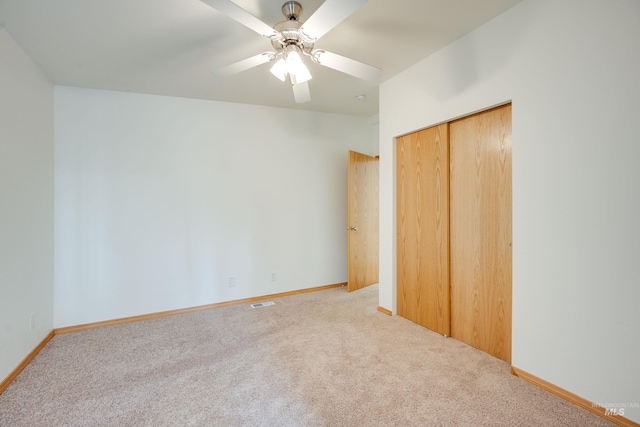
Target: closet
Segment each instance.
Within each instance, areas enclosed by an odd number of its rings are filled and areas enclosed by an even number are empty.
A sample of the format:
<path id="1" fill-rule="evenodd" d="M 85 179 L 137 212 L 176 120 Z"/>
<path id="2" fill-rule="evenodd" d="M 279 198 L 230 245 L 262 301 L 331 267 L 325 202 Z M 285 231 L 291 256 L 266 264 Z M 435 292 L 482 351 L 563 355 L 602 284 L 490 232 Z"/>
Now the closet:
<path id="1" fill-rule="evenodd" d="M 397 308 L 399 315 L 444 335 L 451 336 L 508 362 L 511 357 L 511 109 L 510 104 L 396 138 L 397 204 Z"/>

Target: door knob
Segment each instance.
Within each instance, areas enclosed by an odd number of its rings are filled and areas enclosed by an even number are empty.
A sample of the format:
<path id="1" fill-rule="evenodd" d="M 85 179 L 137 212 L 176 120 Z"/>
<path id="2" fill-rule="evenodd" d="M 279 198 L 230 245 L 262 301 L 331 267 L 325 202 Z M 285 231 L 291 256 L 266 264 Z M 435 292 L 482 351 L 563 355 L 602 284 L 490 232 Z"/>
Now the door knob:
<path id="1" fill-rule="evenodd" d="M 351 226 L 350 229 L 352 231 L 357 231 L 357 227 L 355 226 Z"/>

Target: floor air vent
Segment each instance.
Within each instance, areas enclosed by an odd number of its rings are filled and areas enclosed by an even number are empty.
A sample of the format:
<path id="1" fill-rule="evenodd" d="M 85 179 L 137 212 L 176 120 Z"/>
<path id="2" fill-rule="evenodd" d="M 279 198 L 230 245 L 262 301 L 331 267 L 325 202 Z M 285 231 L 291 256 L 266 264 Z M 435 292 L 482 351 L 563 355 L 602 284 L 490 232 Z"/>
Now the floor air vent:
<path id="1" fill-rule="evenodd" d="M 259 308 L 274 305 L 274 302 L 270 301 L 266 302 L 263 302 L 251 304 L 251 307 L 254 308 Z"/>

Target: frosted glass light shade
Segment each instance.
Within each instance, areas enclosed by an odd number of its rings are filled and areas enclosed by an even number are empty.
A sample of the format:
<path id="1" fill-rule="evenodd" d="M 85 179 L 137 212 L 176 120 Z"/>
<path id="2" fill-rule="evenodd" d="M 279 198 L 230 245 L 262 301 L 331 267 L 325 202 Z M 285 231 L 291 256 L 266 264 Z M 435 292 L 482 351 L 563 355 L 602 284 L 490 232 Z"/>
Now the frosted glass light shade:
<path id="1" fill-rule="evenodd" d="M 299 54 L 296 50 L 289 50 L 286 55 L 286 63 L 287 71 L 291 74 L 295 74 L 298 68 L 302 64 L 302 60 Z"/>
<path id="2" fill-rule="evenodd" d="M 296 73 L 290 73 L 291 84 L 294 85 L 306 82 L 312 78 L 312 77 L 307 67 L 301 62 L 296 68 Z"/>
<path id="3" fill-rule="evenodd" d="M 311 79 L 310 73 L 308 69 L 304 64 L 301 57 L 302 51 L 298 46 L 292 44 L 286 47 L 284 54 L 285 55 L 286 71 L 289 75 L 292 85 L 303 83 Z"/>
<path id="4" fill-rule="evenodd" d="M 281 58 L 275 63 L 273 67 L 271 67 L 270 71 L 273 75 L 279 79 L 284 82 L 287 74 L 287 67 L 285 61 Z"/>

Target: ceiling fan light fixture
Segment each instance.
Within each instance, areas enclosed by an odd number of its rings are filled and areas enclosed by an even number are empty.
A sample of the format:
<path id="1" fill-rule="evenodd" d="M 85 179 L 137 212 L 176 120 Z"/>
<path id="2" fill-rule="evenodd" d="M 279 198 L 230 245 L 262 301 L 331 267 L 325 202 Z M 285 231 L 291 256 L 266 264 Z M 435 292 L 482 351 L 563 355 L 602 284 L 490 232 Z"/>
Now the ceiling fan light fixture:
<path id="1" fill-rule="evenodd" d="M 291 84 L 294 85 L 306 82 L 312 78 L 312 77 L 308 69 L 303 62 L 300 54 L 302 49 L 295 45 L 289 45 L 285 50 L 285 54 L 286 70 L 290 76 Z"/>
<path id="2" fill-rule="evenodd" d="M 284 82 L 286 78 L 287 72 L 287 67 L 285 61 L 281 58 L 276 61 L 276 62 L 272 68 L 271 66 L 270 72 L 277 78 Z"/>
<path id="3" fill-rule="evenodd" d="M 281 10 L 287 21 L 278 22 L 272 28 L 234 2 L 238 0 L 201 0 L 209 5 L 248 28 L 269 39 L 274 51 L 262 53 L 219 69 L 215 74 L 224 75 L 235 74 L 268 62 L 275 61 L 270 71 L 275 77 L 284 82 L 288 74 L 293 89 L 295 101 L 299 103 L 308 102 L 310 98 L 308 82 L 312 77 L 302 59 L 303 55 L 310 57 L 313 62 L 338 71 L 366 80 L 374 81 L 380 78 L 382 70 L 350 58 L 319 49 L 314 49 L 316 41 L 367 2 L 367 0 L 326 0 L 304 22 L 300 20 L 302 7 L 297 1 L 285 0 Z"/>

